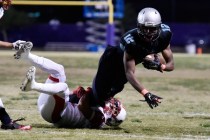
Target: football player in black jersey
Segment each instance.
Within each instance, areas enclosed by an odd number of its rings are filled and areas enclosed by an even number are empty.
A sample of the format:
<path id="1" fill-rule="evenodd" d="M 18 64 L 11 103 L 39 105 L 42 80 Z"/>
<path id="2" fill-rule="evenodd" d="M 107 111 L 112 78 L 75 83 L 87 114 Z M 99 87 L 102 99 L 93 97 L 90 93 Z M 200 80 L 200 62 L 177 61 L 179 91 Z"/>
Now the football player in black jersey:
<path id="1" fill-rule="evenodd" d="M 137 20 L 137 28 L 132 29 L 123 35 L 121 39 L 120 45 L 115 47 L 111 46 L 108 46 L 101 57 L 99 63 L 98 70 L 94 79 L 92 87 L 93 89 L 93 94 L 91 94 L 91 100 L 93 104 L 99 104 L 103 107 L 102 103 L 110 97 L 112 97 L 123 90 L 125 84 L 128 82 L 141 94 L 145 97 L 146 102 L 148 103 L 151 108 L 156 107 L 162 98 L 157 96 L 153 94 L 139 81 L 135 75 L 135 66 L 140 63 L 142 63 L 144 59 L 147 55 L 152 54 L 162 53 L 162 55 L 165 60 L 166 64 L 157 63 L 153 69 L 163 72 L 164 71 L 174 71 L 174 64 L 173 55 L 170 47 L 170 43 L 172 35 L 169 25 L 162 24 L 161 17 L 159 13 L 156 9 L 148 7 L 141 10 L 138 15 Z"/>

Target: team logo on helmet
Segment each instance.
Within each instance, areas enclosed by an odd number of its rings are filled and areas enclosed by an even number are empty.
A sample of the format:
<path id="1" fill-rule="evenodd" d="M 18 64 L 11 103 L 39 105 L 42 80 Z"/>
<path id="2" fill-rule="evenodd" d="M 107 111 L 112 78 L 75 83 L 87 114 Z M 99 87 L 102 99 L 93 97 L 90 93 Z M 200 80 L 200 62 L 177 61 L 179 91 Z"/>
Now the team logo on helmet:
<path id="1" fill-rule="evenodd" d="M 118 126 L 125 120 L 126 116 L 126 112 L 122 104 L 119 100 L 115 98 L 111 98 L 111 99 L 107 101 L 104 108 L 103 107 L 103 111 L 105 116 L 106 121 L 105 123 L 109 126 Z"/>

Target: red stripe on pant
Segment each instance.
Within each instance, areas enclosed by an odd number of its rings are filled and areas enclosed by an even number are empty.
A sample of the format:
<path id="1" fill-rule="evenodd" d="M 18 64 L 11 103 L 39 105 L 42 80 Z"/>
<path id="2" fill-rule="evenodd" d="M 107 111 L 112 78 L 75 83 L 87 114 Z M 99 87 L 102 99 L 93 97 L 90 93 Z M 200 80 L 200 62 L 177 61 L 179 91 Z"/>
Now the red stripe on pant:
<path id="1" fill-rule="evenodd" d="M 63 111 L 65 103 L 65 100 L 57 95 L 53 95 L 53 96 L 55 100 L 55 105 L 51 118 L 52 116 L 52 121 L 55 123 L 59 121 L 61 118 L 61 112 Z M 55 82 L 59 83 L 59 79 L 55 78 L 50 75 L 49 78 L 51 80 L 54 82 Z"/>
<path id="2" fill-rule="evenodd" d="M 48 78 L 54 82 L 57 82 L 58 84 L 59 80 L 60 79 L 55 78 L 50 75 Z"/>
<path id="3" fill-rule="evenodd" d="M 58 122 L 61 118 L 61 112 L 63 111 L 65 103 L 65 100 L 57 95 L 53 95 L 53 96 L 55 100 L 55 105 L 52 115 L 52 120 L 54 123 Z"/>

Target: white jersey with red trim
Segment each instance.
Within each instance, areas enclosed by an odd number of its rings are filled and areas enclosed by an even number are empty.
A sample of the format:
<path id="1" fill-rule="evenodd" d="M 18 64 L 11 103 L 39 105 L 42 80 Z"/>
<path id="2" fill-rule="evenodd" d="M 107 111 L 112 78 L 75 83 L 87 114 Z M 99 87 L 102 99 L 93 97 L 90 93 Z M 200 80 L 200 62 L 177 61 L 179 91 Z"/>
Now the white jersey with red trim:
<path id="1" fill-rule="evenodd" d="M 53 96 L 42 93 L 41 93 L 38 99 L 38 108 L 41 115 L 44 120 L 50 123 L 54 123 L 53 124 L 58 127 L 73 128 L 88 128 L 90 127 L 90 123 L 89 122 L 79 110 L 77 104 L 73 104 L 67 101 L 65 101 L 65 99 L 60 97 L 57 95 L 53 95 Z"/>
<path id="2" fill-rule="evenodd" d="M 60 127 L 67 127 L 71 128 L 69 127 L 76 128 L 88 128 L 90 127 L 90 123 L 89 122 L 80 111 L 79 112 L 78 106 L 77 104 L 73 104 L 69 102 L 68 102 L 66 107 L 64 109 L 61 114 L 61 119 L 56 123 L 54 123 L 55 126 Z"/>
<path id="3" fill-rule="evenodd" d="M 92 123 L 90 125 L 90 123 L 79 110 L 78 105 L 70 103 L 68 99 L 70 93 L 70 89 L 66 83 L 66 77 L 65 73 L 64 68 L 63 66 L 52 61 L 52 60 L 29 53 L 28 55 L 28 59 L 32 65 L 33 65 L 48 73 L 50 75 L 45 82 L 46 83 L 33 83 L 37 85 L 33 87 L 33 90 L 40 92 L 40 94 L 37 102 L 39 111 L 43 119 L 48 122 L 53 124 L 58 127 L 73 128 L 89 128 Z M 100 116 L 98 118 L 96 117 L 92 117 L 95 118 L 91 120 L 94 122 L 99 120 Z"/>

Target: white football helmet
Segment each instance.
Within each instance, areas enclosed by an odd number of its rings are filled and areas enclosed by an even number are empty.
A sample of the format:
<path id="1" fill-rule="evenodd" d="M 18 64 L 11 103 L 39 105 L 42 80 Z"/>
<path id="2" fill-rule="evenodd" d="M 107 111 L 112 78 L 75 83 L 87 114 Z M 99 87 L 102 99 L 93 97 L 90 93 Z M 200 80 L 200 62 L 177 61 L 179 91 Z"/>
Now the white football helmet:
<path id="1" fill-rule="evenodd" d="M 160 14 L 156 9 L 149 7 L 147 8 L 145 8 L 140 11 L 137 18 L 137 25 L 139 33 L 146 41 L 153 41 L 157 39 L 159 37 L 160 33 L 160 26 L 162 22 L 161 23 L 161 18 Z"/>
<path id="2" fill-rule="evenodd" d="M 115 98 L 111 98 L 110 100 L 106 101 L 105 106 L 103 109 L 103 111 L 105 118 L 105 124 L 109 126 L 115 126 L 115 127 L 120 125 L 126 118 L 126 111 L 122 104 L 119 100 Z"/>

